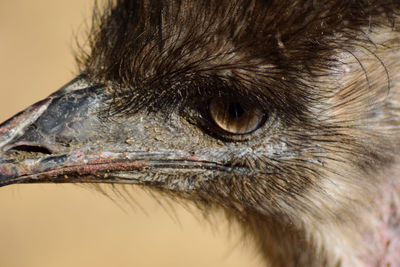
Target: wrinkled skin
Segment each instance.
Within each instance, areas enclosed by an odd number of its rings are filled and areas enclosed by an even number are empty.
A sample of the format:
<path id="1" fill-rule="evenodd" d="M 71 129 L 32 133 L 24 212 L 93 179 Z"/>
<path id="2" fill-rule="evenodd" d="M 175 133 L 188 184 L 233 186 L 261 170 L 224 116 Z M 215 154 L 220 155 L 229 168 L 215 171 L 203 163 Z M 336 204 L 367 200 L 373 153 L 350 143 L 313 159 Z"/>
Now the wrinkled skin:
<path id="1" fill-rule="evenodd" d="M 0 186 L 18 183 L 122 183 L 143 185 L 194 201 L 201 207 L 217 206 L 225 210 L 229 217 L 238 219 L 247 233 L 253 234 L 267 262 L 273 266 L 373 266 L 400 265 L 400 247 L 398 237 L 400 221 L 397 211 L 399 200 L 397 165 L 397 156 L 400 146 L 400 110 L 399 3 L 388 1 L 293 1 L 222 1 L 220 5 L 198 1 L 160 3 L 156 1 L 137 1 L 119 0 L 101 19 L 90 40 L 92 47 L 91 53 L 86 57 L 82 74 L 58 91 L 0 125 Z M 257 109 L 261 115 L 257 129 L 245 134 L 228 133 L 219 127 L 210 111 L 214 99 L 230 102 L 237 101 L 247 110 Z"/>

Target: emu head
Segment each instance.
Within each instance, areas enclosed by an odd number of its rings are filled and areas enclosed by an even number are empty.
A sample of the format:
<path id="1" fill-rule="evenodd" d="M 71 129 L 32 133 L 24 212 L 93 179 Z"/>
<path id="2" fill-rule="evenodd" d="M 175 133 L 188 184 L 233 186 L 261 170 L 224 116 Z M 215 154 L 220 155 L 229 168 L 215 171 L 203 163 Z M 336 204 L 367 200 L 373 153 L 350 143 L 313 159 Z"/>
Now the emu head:
<path id="1" fill-rule="evenodd" d="M 21 183 L 117 183 L 141 185 L 195 202 L 201 209 L 220 208 L 243 225 L 244 231 L 254 236 L 268 264 L 275 266 L 377 266 L 381 264 L 399 264 L 399 182 L 396 170 L 399 142 L 400 38 L 398 20 L 400 4 L 389 0 L 371 1 L 187 1 L 119 0 L 107 7 L 105 12 L 95 14 L 97 23 L 89 40 L 91 51 L 82 57 L 82 73 L 61 89 L 0 125 L 0 186 Z"/>

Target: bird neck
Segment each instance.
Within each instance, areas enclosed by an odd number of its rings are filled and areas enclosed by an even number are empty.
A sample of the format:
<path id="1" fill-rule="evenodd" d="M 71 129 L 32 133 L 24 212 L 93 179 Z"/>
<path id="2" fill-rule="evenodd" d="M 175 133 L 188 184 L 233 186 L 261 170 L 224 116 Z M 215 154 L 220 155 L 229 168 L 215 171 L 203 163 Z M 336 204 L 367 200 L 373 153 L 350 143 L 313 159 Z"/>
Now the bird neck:
<path id="1" fill-rule="evenodd" d="M 368 204 L 363 203 L 358 209 L 346 211 L 351 215 L 338 214 L 336 220 L 317 221 L 300 225 L 290 221 L 283 216 L 270 216 L 250 215 L 244 228 L 253 234 L 263 255 L 269 266 L 285 267 L 300 266 L 318 267 L 323 266 L 350 266 L 355 267 L 400 266 L 400 183 L 395 179 L 384 177 L 385 182 L 375 188 L 375 194 L 363 196 L 368 199 Z M 305 227 L 312 224 L 312 230 Z"/>
<path id="2" fill-rule="evenodd" d="M 374 213 L 371 220 L 373 227 L 364 233 L 364 242 L 369 248 L 362 259 L 366 266 L 400 266 L 400 188 L 400 184 L 394 178 L 391 183 L 386 183 L 381 186 L 381 193 L 376 202 L 377 212 Z"/>

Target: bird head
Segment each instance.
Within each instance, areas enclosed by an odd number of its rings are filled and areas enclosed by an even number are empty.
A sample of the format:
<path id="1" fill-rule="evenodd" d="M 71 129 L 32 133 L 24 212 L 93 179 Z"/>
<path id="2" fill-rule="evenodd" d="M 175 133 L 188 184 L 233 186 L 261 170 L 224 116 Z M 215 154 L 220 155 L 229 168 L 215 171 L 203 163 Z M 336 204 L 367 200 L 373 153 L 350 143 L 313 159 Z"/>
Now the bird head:
<path id="1" fill-rule="evenodd" d="M 21 183 L 100 183 L 140 185 L 193 201 L 203 208 L 220 207 L 239 220 L 248 231 L 258 236 L 257 240 L 270 262 L 287 266 L 283 262 L 302 262 L 304 266 L 320 266 L 330 258 L 334 264 L 348 260 L 341 252 L 352 246 L 350 241 L 340 248 L 341 240 L 335 240 L 335 235 L 345 238 L 373 201 L 364 196 L 378 192 L 383 179 L 377 179 L 394 165 L 399 145 L 398 93 L 400 77 L 395 70 L 399 68 L 399 28 L 396 23 L 400 5 L 389 1 L 242 1 L 143 1 L 119 0 L 108 5 L 103 12 L 95 12 L 93 29 L 89 39 L 90 51 L 81 56 L 81 73 L 64 87 L 0 125 L 0 186 Z"/>

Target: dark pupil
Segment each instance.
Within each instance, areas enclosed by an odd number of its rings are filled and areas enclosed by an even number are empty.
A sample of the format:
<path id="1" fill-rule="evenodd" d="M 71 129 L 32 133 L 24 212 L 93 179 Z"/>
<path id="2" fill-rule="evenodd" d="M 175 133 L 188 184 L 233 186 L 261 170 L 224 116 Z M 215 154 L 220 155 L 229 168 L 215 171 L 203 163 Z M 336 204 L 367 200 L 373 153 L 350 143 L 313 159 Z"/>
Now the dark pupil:
<path id="1" fill-rule="evenodd" d="M 241 117 L 244 113 L 244 111 L 240 104 L 238 103 L 231 103 L 228 108 L 228 113 L 229 111 L 230 116 L 236 119 Z"/>

